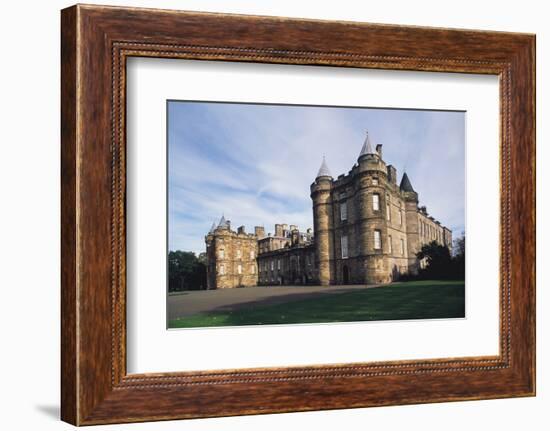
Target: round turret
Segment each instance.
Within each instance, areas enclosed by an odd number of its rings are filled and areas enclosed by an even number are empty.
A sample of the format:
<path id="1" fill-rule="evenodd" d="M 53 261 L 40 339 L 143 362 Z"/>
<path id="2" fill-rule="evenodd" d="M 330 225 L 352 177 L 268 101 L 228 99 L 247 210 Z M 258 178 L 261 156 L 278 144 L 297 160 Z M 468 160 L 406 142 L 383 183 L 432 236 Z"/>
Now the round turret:
<path id="1" fill-rule="evenodd" d="M 331 221 L 332 207 L 331 193 L 333 179 L 323 156 L 323 161 L 316 177 L 315 181 L 311 186 L 311 197 L 313 202 L 314 226 L 317 266 L 319 269 L 319 283 L 322 285 L 329 285 L 331 281 L 330 258 L 330 245 L 331 237 L 330 232 L 332 225 Z"/>

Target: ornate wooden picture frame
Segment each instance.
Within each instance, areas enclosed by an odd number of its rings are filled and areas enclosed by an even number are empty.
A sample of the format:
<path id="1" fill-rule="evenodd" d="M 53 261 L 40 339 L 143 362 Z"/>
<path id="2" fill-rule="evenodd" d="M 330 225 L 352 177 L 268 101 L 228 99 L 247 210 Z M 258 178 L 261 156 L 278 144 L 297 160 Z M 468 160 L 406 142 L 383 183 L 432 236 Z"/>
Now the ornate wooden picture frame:
<path id="1" fill-rule="evenodd" d="M 535 35 L 339 22 L 77 5 L 62 11 L 61 43 L 62 53 L 62 135 L 62 323 L 61 416 L 64 421 L 78 425 L 330 409 L 525 396 L 534 396 L 535 392 Z M 237 370 L 143 374 L 126 373 L 126 263 L 125 258 L 126 60 L 131 56 L 305 65 L 325 65 L 358 68 L 491 74 L 500 77 L 501 214 L 500 219 L 500 355 L 494 356 Z"/>

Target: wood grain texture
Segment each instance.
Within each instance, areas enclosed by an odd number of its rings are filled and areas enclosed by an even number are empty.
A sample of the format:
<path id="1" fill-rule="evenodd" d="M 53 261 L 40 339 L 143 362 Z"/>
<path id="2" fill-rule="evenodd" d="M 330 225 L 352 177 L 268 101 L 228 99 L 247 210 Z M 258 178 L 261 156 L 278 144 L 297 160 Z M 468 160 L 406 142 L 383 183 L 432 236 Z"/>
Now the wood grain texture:
<path id="1" fill-rule="evenodd" d="M 62 419 L 76 425 L 311 410 L 535 395 L 535 183 L 534 100 L 535 40 L 534 35 L 245 16 L 79 5 L 62 11 L 62 405 Z M 126 375 L 125 310 L 126 285 L 125 246 L 126 58 L 136 56 L 369 68 L 494 74 L 500 76 L 501 134 L 501 207 L 500 354 L 495 357 L 442 358 L 429 360 L 257 369 Z"/>

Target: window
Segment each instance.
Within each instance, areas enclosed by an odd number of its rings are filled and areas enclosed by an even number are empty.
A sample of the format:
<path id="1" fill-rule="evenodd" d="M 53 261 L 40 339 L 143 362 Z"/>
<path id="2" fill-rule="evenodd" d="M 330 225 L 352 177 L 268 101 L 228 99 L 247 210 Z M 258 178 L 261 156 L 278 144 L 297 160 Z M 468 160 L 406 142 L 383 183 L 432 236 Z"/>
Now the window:
<path id="1" fill-rule="evenodd" d="M 241 257 L 241 250 L 239 249 L 237 249 L 237 258 L 240 259 Z"/>
<path id="2" fill-rule="evenodd" d="M 386 217 L 388 221 L 391 221 L 391 213 L 390 200 L 389 196 L 386 196 Z"/>
<path id="3" fill-rule="evenodd" d="M 404 255 L 405 254 L 405 250 L 404 241 L 403 239 L 400 240 L 401 246 L 401 255 Z"/>
<path id="4" fill-rule="evenodd" d="M 219 271 L 221 275 L 224 275 L 225 273 L 225 269 L 224 265 L 221 265 Z"/>
<path id="5" fill-rule="evenodd" d="M 399 224 L 402 225 L 403 219 L 402 211 L 400 208 L 399 213 Z"/>
<path id="6" fill-rule="evenodd" d="M 277 261 L 277 270 L 280 270 L 281 268 L 281 262 L 279 258 Z"/>
<path id="7" fill-rule="evenodd" d="M 254 251 L 250 251 L 250 259 L 253 260 L 255 256 L 254 255 Z"/>
<path id="8" fill-rule="evenodd" d="M 224 257 L 224 249 L 220 249 L 219 252 L 219 256 L 222 260 Z"/>
<path id="9" fill-rule="evenodd" d="M 372 185 L 379 185 L 379 182 L 377 177 L 373 177 L 372 180 Z"/>
<path id="10" fill-rule="evenodd" d="M 392 238 L 390 234 L 388 237 L 388 253 L 391 254 L 392 254 Z"/>
<path id="11" fill-rule="evenodd" d="M 343 235 L 342 237 L 341 235 L 341 257 L 344 258 L 348 258 L 348 237 L 347 235 Z"/>
<path id="12" fill-rule="evenodd" d="M 374 249 L 377 250 L 381 249 L 381 231 L 379 230 L 375 230 L 374 233 Z"/>
<path id="13" fill-rule="evenodd" d="M 379 194 L 374 194 L 372 195 L 373 207 L 373 211 L 379 211 L 380 207 L 379 202 Z"/>
<path id="14" fill-rule="evenodd" d="M 271 266 L 270 264 L 271 268 L 271 271 L 275 270 L 274 269 L 274 261 L 271 261 Z"/>
<path id="15" fill-rule="evenodd" d="M 237 270 L 238 274 L 242 274 L 242 265 L 239 264 L 237 268 Z"/>
<path id="16" fill-rule="evenodd" d="M 345 201 L 340 204 L 340 217 L 341 221 L 343 221 L 347 220 L 347 201 Z"/>
<path id="17" fill-rule="evenodd" d="M 251 273 L 254 274 L 255 274 L 255 265 L 251 265 Z"/>

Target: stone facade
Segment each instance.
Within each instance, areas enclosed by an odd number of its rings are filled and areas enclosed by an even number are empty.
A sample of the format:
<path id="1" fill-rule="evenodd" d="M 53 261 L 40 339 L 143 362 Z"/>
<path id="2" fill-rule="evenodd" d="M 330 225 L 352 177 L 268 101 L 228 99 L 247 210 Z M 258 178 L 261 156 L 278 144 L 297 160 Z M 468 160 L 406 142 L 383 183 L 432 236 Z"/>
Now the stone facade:
<path id="1" fill-rule="evenodd" d="M 256 234 L 247 234 L 243 226 L 239 227 L 237 232 L 231 230 L 230 222 L 223 217 L 218 226 L 213 225 L 206 238 L 207 272 L 207 289 L 218 289 L 251 286 L 257 285 L 258 279 L 257 257 L 258 253 L 258 243 Z"/>
<path id="2" fill-rule="evenodd" d="M 275 225 L 275 235 L 259 239 L 259 252 L 258 257 L 259 275 L 258 284 L 262 285 L 285 284 L 316 284 L 318 279 L 315 263 L 315 248 L 312 233 L 309 229 L 304 233 L 299 231 L 297 226 L 291 225 L 288 231 L 285 225 Z M 278 231 L 278 226 L 283 228 Z"/>
<path id="3" fill-rule="evenodd" d="M 223 217 L 218 226 L 214 225 L 206 238 L 208 266 L 207 275 L 209 289 L 257 285 L 292 284 L 318 284 L 323 285 L 387 283 L 398 279 L 402 274 L 415 273 L 425 263 L 417 261 L 416 254 L 424 244 L 433 241 L 452 248 L 452 232 L 428 214 L 425 207 L 419 207 L 418 195 L 405 172 L 398 186 L 396 168 L 383 162 L 381 144 L 373 150 L 368 134 L 356 163 L 347 174 L 333 178 L 324 159 L 316 178 L 310 187 L 313 210 L 314 237 L 310 229 L 302 233 L 295 225 L 275 224 L 275 233 L 266 235 L 263 227 L 255 227 L 255 234 L 246 234 L 243 226 L 235 233 Z"/>

